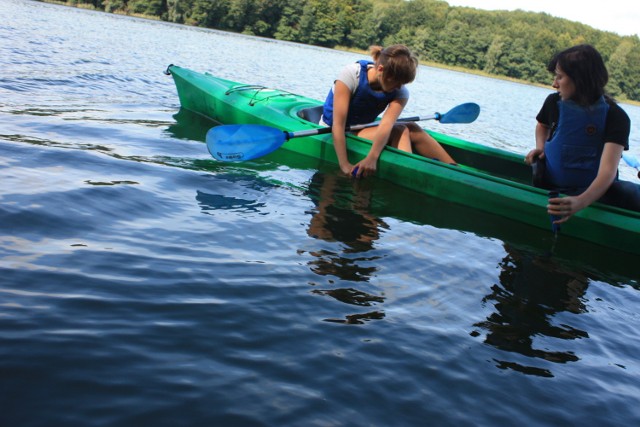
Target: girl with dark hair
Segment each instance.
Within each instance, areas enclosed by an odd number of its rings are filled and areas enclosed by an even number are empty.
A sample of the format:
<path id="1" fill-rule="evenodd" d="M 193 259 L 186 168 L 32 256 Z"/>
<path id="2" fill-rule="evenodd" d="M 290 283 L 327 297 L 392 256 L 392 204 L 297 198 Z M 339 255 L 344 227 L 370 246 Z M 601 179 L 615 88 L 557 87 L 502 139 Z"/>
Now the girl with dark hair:
<path id="1" fill-rule="evenodd" d="M 417 124 L 409 122 L 400 124 L 396 122 L 408 101 L 409 93 L 405 85 L 413 81 L 417 72 L 418 60 L 405 45 L 394 45 L 383 49 L 379 46 L 371 46 L 370 50 L 373 61 L 362 60 L 344 67 L 325 100 L 321 122 L 332 127 L 333 141 L 340 167 L 343 173 L 359 177 L 373 175 L 377 168 L 377 161 L 383 149 L 388 144 L 406 152 L 413 152 L 451 164 L 456 163 L 440 145 Z M 355 165 L 350 164 L 347 155 L 345 131 L 347 126 L 372 122 L 384 111 L 379 126 L 363 129 L 354 133 L 360 137 L 372 140 L 373 144 L 367 156 Z"/>
<path id="2" fill-rule="evenodd" d="M 640 212 L 640 186 L 630 182 L 618 180 L 618 166 L 623 150 L 629 149 L 630 119 L 621 107 L 611 98 L 606 95 L 604 88 L 608 81 L 608 73 L 600 54 L 593 46 L 582 44 L 567 49 L 555 55 L 548 65 L 548 70 L 554 74 L 553 87 L 557 92 L 548 96 L 536 118 L 538 123 L 535 131 L 536 147 L 526 155 L 525 161 L 535 166 L 534 185 L 569 195 L 565 197 L 549 198 L 548 213 L 561 218 L 554 223 L 559 224 L 566 221 L 575 213 L 597 201 Z"/>

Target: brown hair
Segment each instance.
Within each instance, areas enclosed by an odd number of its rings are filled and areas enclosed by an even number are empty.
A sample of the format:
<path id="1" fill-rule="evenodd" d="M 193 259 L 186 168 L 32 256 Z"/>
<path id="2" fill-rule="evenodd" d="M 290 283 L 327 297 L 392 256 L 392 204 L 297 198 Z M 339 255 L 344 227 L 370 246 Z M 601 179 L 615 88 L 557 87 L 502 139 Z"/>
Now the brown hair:
<path id="1" fill-rule="evenodd" d="M 398 44 L 384 48 L 380 46 L 370 46 L 369 50 L 372 57 L 376 64 L 384 66 L 383 73 L 384 78 L 393 80 L 403 84 L 410 83 L 415 79 L 419 62 L 417 58 L 406 46 Z"/>
<path id="2" fill-rule="evenodd" d="M 586 44 L 580 44 L 572 47 L 556 54 L 549 63 L 547 69 L 554 74 L 557 66 L 573 80 L 576 88 L 576 92 L 573 98 L 578 103 L 584 105 L 589 105 L 595 102 L 606 93 L 604 89 L 608 81 L 609 76 L 603 60 L 600 54 L 593 46 Z"/>

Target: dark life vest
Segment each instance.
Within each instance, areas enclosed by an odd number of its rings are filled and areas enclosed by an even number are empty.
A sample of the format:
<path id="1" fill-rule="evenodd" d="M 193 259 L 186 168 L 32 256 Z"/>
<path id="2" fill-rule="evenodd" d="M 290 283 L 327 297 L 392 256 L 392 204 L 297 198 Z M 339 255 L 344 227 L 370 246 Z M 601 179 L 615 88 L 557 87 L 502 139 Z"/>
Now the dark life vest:
<path id="1" fill-rule="evenodd" d="M 374 63 L 366 60 L 357 61 L 361 67 L 359 78 L 358 86 L 350 101 L 346 125 L 363 124 L 373 122 L 386 108 L 391 101 L 396 98 L 398 89 L 391 92 L 375 91 L 369 85 L 367 74 L 368 66 Z M 323 121 L 330 126 L 333 124 L 333 108 L 334 94 L 332 89 L 329 93 L 324 104 L 323 115 Z"/>
<path id="2" fill-rule="evenodd" d="M 597 102 L 587 107 L 581 106 L 570 100 L 558 100 L 559 116 L 557 128 L 545 146 L 544 150 L 546 159 L 546 181 L 554 188 L 559 190 L 585 188 L 591 184 L 597 175 L 604 146 L 604 136 L 606 120 L 609 106 L 602 96 Z"/>

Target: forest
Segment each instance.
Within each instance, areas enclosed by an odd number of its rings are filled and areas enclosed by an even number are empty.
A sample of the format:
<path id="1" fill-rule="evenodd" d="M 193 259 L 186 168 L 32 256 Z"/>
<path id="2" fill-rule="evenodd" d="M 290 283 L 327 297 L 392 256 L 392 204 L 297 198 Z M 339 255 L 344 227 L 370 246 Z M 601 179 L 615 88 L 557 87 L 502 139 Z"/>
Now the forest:
<path id="1" fill-rule="evenodd" d="M 137 16 L 154 17 L 165 21 L 333 48 L 366 50 L 371 44 L 388 45 L 398 43 L 406 44 L 425 62 L 479 71 L 491 75 L 512 78 L 533 83 L 550 84 L 551 77 L 545 66 L 554 53 L 576 44 L 587 43 L 594 45 L 602 54 L 610 74 L 607 92 L 620 100 L 640 101 L 640 40 L 638 36 L 623 36 L 595 29 L 583 24 L 541 13 L 521 11 L 487 11 L 462 7 L 453 7 L 443 0 L 68 0 L 61 0 L 63 4 Z"/>

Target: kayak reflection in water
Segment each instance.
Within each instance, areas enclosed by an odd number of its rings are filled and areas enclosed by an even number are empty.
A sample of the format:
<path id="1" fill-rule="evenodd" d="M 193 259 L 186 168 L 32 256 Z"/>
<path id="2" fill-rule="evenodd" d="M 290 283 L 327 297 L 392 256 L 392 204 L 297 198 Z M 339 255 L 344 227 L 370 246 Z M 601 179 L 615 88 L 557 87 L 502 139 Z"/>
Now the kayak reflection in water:
<path id="1" fill-rule="evenodd" d="M 394 45 L 386 48 L 375 46 L 369 47 L 374 61 L 363 60 L 350 64 L 343 68 L 328 95 L 323 108 L 322 123 L 332 127 L 333 140 L 341 171 L 350 176 L 367 176 L 375 174 L 379 157 L 386 144 L 407 152 L 415 152 L 426 157 L 452 164 L 456 163 L 439 143 L 429 135 L 417 124 L 412 122 L 396 123 L 409 98 L 409 92 L 405 85 L 413 81 L 417 72 L 418 60 L 405 45 Z M 384 111 L 379 127 L 366 128 L 356 132 L 359 137 L 370 139 L 373 143 L 367 156 L 354 166 L 348 161 L 345 132 L 347 126 L 373 122 Z"/>
<path id="2" fill-rule="evenodd" d="M 564 312 L 576 314 L 586 313 L 587 309 L 583 301 L 588 285 L 588 278 L 579 273 L 566 269 L 550 258 L 518 250 L 505 243 L 507 254 L 500 264 L 501 272 L 499 276 L 500 284 L 492 285 L 492 293 L 483 298 L 483 303 L 493 302 L 494 311 L 486 320 L 473 325 L 487 330 L 485 343 L 505 351 L 518 353 L 528 357 L 542 359 L 549 362 L 559 363 L 576 362 L 580 358 L 572 351 L 552 351 L 548 347 L 554 340 L 546 340 L 545 337 L 565 340 L 573 340 L 589 337 L 587 332 L 563 323 L 559 324 L 554 318 Z M 532 375 L 547 377 L 554 377 L 550 370 L 533 366 L 524 366 L 519 363 L 498 359 L 498 367 L 502 369 L 510 369 Z M 545 344 L 538 348 L 534 347 L 534 337 Z"/>
<path id="3" fill-rule="evenodd" d="M 375 250 L 374 243 L 380 236 L 380 228 L 389 228 L 382 220 L 369 213 L 371 190 L 367 181 L 354 182 L 345 177 L 319 172 L 313 176 L 309 188 L 309 196 L 316 205 L 308 227 L 308 235 L 323 242 L 319 249 L 307 251 L 314 259 L 308 262 L 311 269 L 317 275 L 328 277 L 329 284 L 335 283 L 331 276 L 339 279 L 340 287 L 315 288 L 312 293 L 331 297 L 349 306 L 370 307 L 384 303 L 385 297 L 373 294 L 369 288 L 365 291 L 355 288 L 358 283 L 367 284 L 378 269 L 376 261 L 381 257 L 369 253 Z M 375 310 L 362 313 L 346 314 L 343 319 L 325 319 L 330 322 L 358 324 L 371 320 L 384 318 L 384 311 Z M 344 286 L 345 282 L 352 282 L 351 288 Z"/>

